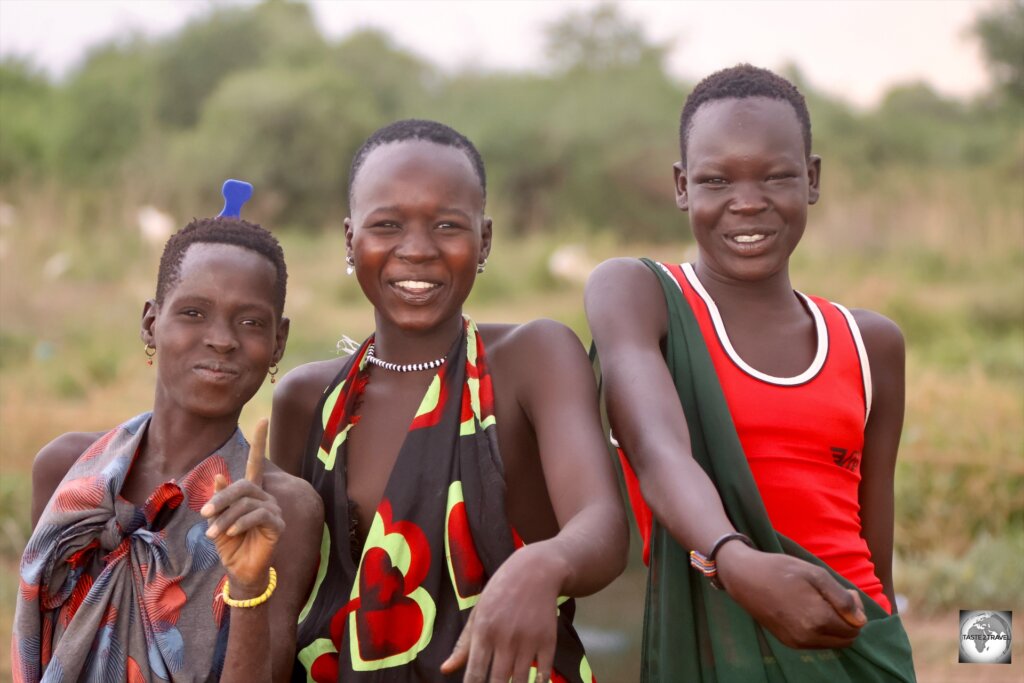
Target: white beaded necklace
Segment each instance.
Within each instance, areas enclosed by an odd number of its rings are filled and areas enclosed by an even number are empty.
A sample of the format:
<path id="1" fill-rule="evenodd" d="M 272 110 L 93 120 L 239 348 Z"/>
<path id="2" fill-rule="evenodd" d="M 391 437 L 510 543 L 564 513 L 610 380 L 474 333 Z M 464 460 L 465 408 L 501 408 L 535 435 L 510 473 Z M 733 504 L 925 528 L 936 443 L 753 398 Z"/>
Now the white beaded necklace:
<path id="1" fill-rule="evenodd" d="M 434 369 L 439 367 L 444 364 L 446 360 L 446 356 L 427 362 L 420 363 L 398 364 L 385 361 L 379 358 L 374 355 L 375 348 L 375 344 L 370 344 L 365 355 L 367 361 L 372 364 L 390 371 L 401 372 L 410 372 Z"/>

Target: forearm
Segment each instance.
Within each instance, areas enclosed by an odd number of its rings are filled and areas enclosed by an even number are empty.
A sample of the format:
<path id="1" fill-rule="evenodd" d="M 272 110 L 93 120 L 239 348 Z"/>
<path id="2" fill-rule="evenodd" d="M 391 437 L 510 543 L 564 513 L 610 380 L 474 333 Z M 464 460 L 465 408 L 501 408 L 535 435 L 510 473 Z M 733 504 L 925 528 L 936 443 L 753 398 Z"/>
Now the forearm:
<path id="1" fill-rule="evenodd" d="M 652 353 L 648 366 L 657 368 L 641 376 L 637 373 L 622 375 L 617 369 L 606 371 L 609 416 L 616 436 L 638 478 L 644 499 L 658 521 L 683 548 L 708 552 L 716 539 L 735 530 L 724 509 L 718 491 L 703 469 L 693 458 L 686 419 L 659 353 Z M 664 400 L 651 400 L 661 395 Z"/>
<path id="2" fill-rule="evenodd" d="M 632 461 L 640 483 L 642 495 L 658 521 L 685 550 L 695 549 L 707 554 L 717 539 L 736 530 L 726 513 L 718 491 L 704 470 L 688 453 L 679 453 L 670 464 L 664 458 L 641 464 L 644 460 L 639 457 Z"/>
<path id="3" fill-rule="evenodd" d="M 223 672 L 220 680 L 224 683 L 235 683 L 268 682 L 273 680 L 272 671 L 270 614 L 272 597 L 268 601 L 254 607 L 226 607 L 229 612 L 229 635 Z M 269 576 L 267 582 L 260 586 L 240 586 L 230 585 L 229 590 L 232 599 L 241 600 L 259 597 L 266 589 L 269 582 Z"/>
<path id="4" fill-rule="evenodd" d="M 562 596 L 579 597 L 592 594 L 602 589 L 623 572 L 626 566 L 628 543 L 628 529 L 621 508 L 611 503 L 596 503 L 588 506 L 576 515 L 552 538 L 530 544 L 518 552 L 528 552 L 538 559 L 543 556 L 546 569 L 558 586 L 558 594 Z"/>

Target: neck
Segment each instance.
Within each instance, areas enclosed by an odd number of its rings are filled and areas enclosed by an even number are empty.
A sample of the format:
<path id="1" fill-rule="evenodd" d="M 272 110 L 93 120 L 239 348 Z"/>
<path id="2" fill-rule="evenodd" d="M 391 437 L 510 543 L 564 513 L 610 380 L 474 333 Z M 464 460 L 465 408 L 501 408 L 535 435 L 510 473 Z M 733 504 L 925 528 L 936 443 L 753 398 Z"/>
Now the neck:
<path id="1" fill-rule="evenodd" d="M 703 260 L 698 258 L 694 268 L 696 274 L 701 283 L 719 307 L 732 305 L 746 307 L 787 307 L 795 304 L 799 306 L 799 301 L 794 294 L 787 267 L 763 279 L 747 280 L 725 277 L 718 273 Z"/>
<path id="2" fill-rule="evenodd" d="M 241 410 L 221 418 L 210 419 L 164 407 L 158 394 L 140 458 L 151 472 L 159 474 L 161 479 L 177 478 L 186 473 L 227 441 L 235 431 Z"/>
<path id="3" fill-rule="evenodd" d="M 424 331 L 404 329 L 389 323 L 377 313 L 376 318 L 377 327 L 374 338 L 375 354 L 380 359 L 397 364 L 423 363 L 443 357 L 448 353 L 462 329 L 463 319 L 461 311 L 437 326 Z"/>

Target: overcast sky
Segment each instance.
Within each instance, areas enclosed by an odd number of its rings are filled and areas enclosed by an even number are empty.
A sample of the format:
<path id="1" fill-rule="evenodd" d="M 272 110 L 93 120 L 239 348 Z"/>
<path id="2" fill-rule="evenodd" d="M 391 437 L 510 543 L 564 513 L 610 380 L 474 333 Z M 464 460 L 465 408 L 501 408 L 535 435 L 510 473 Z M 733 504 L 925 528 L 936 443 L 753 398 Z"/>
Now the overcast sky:
<path id="1" fill-rule="evenodd" d="M 862 105 L 873 104 L 889 84 L 921 79 L 948 95 L 970 95 L 988 86 L 978 47 L 967 31 L 973 17 L 989 0 L 682 0 L 634 1 L 619 2 L 624 14 L 642 23 L 651 39 L 671 45 L 667 66 L 673 75 L 692 81 L 716 69 L 743 61 L 773 68 L 795 61 L 814 85 Z M 385 1 L 315 0 L 311 3 L 322 31 L 334 40 L 358 28 L 373 27 L 384 30 L 401 45 L 446 68 L 536 69 L 543 64 L 542 26 L 571 10 L 595 4 L 592 0 Z M 0 54 L 26 56 L 58 77 L 73 69 L 88 47 L 134 30 L 152 36 L 166 35 L 215 4 L 250 4 L 243 0 L 0 0 Z"/>

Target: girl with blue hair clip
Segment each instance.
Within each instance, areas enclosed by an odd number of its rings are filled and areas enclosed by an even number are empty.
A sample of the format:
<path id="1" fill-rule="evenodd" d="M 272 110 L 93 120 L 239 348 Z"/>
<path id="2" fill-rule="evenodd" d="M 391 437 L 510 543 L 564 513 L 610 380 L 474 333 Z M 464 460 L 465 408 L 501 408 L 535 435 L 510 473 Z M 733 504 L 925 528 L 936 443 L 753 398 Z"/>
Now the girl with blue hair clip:
<path id="1" fill-rule="evenodd" d="M 72 432 L 58 437 L 40 451 L 33 464 L 33 533 L 22 558 L 12 648 L 14 681 L 106 680 L 113 681 L 279 680 L 291 671 L 298 611 L 312 581 L 319 538 L 311 532 L 322 524 L 322 505 L 308 484 L 263 461 L 267 421 L 258 426 L 252 450 L 238 427 L 239 413 L 283 355 L 290 323 L 283 315 L 287 273 L 280 244 L 269 232 L 238 217 L 253 188 L 232 180 L 225 184 L 225 209 L 218 218 L 197 219 L 167 240 L 161 260 L 155 296 L 144 305 L 140 334 L 148 364 L 156 368 L 154 408 L 105 433 Z"/>

